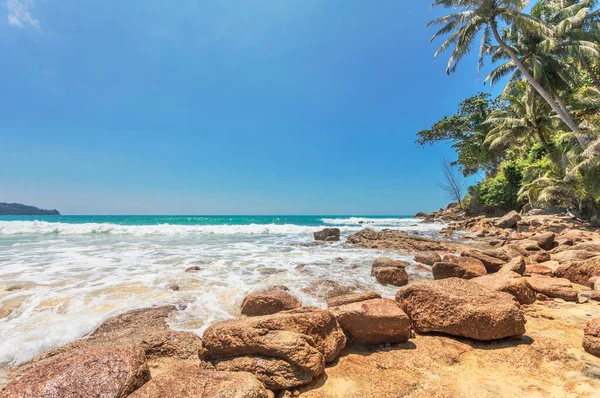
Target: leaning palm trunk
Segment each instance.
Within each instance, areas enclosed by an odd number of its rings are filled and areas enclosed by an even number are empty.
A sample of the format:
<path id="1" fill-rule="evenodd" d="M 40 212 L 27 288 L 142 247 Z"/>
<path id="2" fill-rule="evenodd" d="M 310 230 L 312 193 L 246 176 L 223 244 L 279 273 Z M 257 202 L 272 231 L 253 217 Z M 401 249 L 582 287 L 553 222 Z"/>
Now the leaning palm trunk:
<path id="1" fill-rule="evenodd" d="M 573 120 L 569 113 L 564 109 L 554 100 L 549 92 L 543 88 L 543 86 L 533 78 L 525 66 L 510 47 L 503 41 L 498 32 L 496 21 L 492 20 L 490 23 L 494 37 L 503 50 L 508 54 L 523 76 L 526 80 L 540 95 L 551 107 L 559 117 L 573 132 L 578 132 L 580 128 L 577 123 Z M 583 138 L 578 137 L 579 142 L 583 145 Z"/>

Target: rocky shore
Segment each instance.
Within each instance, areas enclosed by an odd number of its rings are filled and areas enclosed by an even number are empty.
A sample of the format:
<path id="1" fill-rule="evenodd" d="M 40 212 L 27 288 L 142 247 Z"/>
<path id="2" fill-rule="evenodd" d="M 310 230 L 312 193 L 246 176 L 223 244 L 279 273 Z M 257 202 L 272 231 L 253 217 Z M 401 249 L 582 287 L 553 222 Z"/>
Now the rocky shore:
<path id="1" fill-rule="evenodd" d="M 424 279 L 413 277 L 404 262 L 380 257 L 372 263 L 372 277 L 381 284 L 397 287 L 395 297 L 382 297 L 377 292 L 340 290 L 333 281 L 325 281 L 327 308 L 306 307 L 283 285 L 249 292 L 239 308 L 244 317 L 211 324 L 201 336 L 170 329 L 167 319 L 184 305 L 139 309 L 108 319 L 86 337 L 44 353 L 26 364 L 12 368 L 1 397 L 353 397 L 595 397 L 600 387 L 600 233 L 583 223 L 567 216 L 510 214 L 497 218 L 457 219 L 444 230 L 445 238 L 431 239 L 389 230 L 362 230 L 346 239 L 351 246 L 412 254 Z M 327 231 L 314 237 L 326 241 L 337 241 L 340 231 Z"/>

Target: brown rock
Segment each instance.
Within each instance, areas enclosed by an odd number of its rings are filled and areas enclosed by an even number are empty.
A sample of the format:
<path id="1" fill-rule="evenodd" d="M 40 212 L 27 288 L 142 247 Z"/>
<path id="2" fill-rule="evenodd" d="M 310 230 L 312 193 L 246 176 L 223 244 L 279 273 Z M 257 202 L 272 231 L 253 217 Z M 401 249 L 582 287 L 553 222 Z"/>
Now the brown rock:
<path id="1" fill-rule="evenodd" d="M 551 298 L 559 298 L 568 301 L 577 302 L 577 291 L 573 288 L 571 284 L 567 279 L 559 278 L 554 278 L 535 274 L 527 278 L 527 279 L 534 291 L 541 293 Z"/>
<path id="2" fill-rule="evenodd" d="M 513 272 L 518 274 L 522 276 L 526 269 L 525 259 L 521 256 L 514 258 L 504 265 L 503 264 L 502 268 L 497 272 L 502 273 L 508 272 L 509 273 Z"/>
<path id="3" fill-rule="evenodd" d="M 529 238 L 531 240 L 536 241 L 540 248 L 544 250 L 550 250 L 553 248 L 555 239 L 555 234 L 552 232 L 548 232 L 544 233 L 536 234 Z"/>
<path id="4" fill-rule="evenodd" d="M 379 293 L 371 291 L 372 292 L 366 292 L 347 295 L 332 298 L 328 300 L 328 307 L 334 307 L 363 301 L 381 298 L 381 296 Z"/>
<path id="5" fill-rule="evenodd" d="M 488 273 L 493 273 L 499 271 L 505 263 L 505 261 L 489 256 L 478 251 L 472 250 L 468 250 L 470 251 L 465 251 L 461 253 L 461 257 L 470 257 L 475 258 L 481 261 L 484 265 Z"/>
<path id="6" fill-rule="evenodd" d="M 486 268 L 481 261 L 471 257 L 461 257 L 450 255 L 444 256 L 444 261 L 434 264 L 432 271 L 434 279 L 443 279 L 455 277 L 466 279 L 470 279 L 487 274 Z"/>
<path id="7" fill-rule="evenodd" d="M 320 280 L 310 281 L 308 288 L 302 288 L 301 291 L 306 294 L 324 300 L 340 296 L 356 293 L 357 289 L 361 289 L 365 288 L 357 284 L 353 286 L 345 286 L 336 281 L 324 279 L 318 279 Z"/>
<path id="8" fill-rule="evenodd" d="M 318 241 L 339 241 L 340 239 L 341 232 L 339 228 L 326 228 L 320 231 L 314 232 L 314 239 Z"/>
<path id="9" fill-rule="evenodd" d="M 527 275 L 540 274 L 538 275 L 552 276 L 554 272 L 550 268 L 540 264 L 530 264 L 525 267 L 527 268 L 526 269 L 525 274 Z"/>
<path id="10" fill-rule="evenodd" d="M 375 248 L 391 250 L 396 250 L 408 253 L 413 253 L 429 251 L 452 252 L 460 251 L 460 245 L 453 243 L 440 241 L 412 235 L 399 231 L 389 229 L 376 232 L 370 229 L 365 229 L 348 237 L 347 242 L 355 247 L 366 248 Z"/>
<path id="11" fill-rule="evenodd" d="M 407 315 L 403 311 L 400 305 L 392 300 L 379 298 L 366 301 L 362 301 L 331 308 L 330 310 L 344 331 L 351 335 L 354 340 L 360 344 L 365 345 L 375 345 L 387 343 L 393 344 L 403 342 L 408 340 L 410 336 L 410 321 Z"/>
<path id="12" fill-rule="evenodd" d="M 549 261 L 551 261 L 551 255 L 549 252 L 545 251 L 539 251 L 535 253 L 531 255 L 531 257 L 534 262 L 541 263 Z"/>
<path id="13" fill-rule="evenodd" d="M 328 311 L 311 308 L 302 308 L 265 316 L 236 319 L 213 324 L 206 329 L 203 336 L 203 348 L 200 352 L 200 358 L 213 362 L 217 370 L 238 371 L 247 371 L 253 374 L 269 388 L 275 390 L 286 389 L 308 383 L 324 371 L 325 364 L 334 360 L 345 345 L 345 336 L 335 319 Z"/>
<path id="14" fill-rule="evenodd" d="M 441 257 L 437 252 L 431 251 L 427 251 L 429 252 L 420 252 L 415 254 L 414 259 L 416 262 L 431 266 L 437 262 L 438 262 L 442 261 Z"/>
<path id="15" fill-rule="evenodd" d="M 600 356 L 600 318 L 596 318 L 589 321 L 586 325 L 584 329 L 584 335 L 582 343 L 584 349 L 591 354 L 596 356 Z"/>
<path id="16" fill-rule="evenodd" d="M 390 258 L 380 257 L 381 258 L 377 258 L 373 261 L 372 268 L 386 268 L 390 267 L 397 268 L 404 268 L 409 265 L 407 262 L 400 260 L 395 260 Z"/>
<path id="17" fill-rule="evenodd" d="M 575 283 L 590 287 L 594 287 L 590 282 L 590 278 L 596 276 L 600 276 L 600 256 L 579 262 L 574 262 L 569 264 L 563 265 L 556 270 L 555 275 L 559 277 L 565 278 Z"/>
<path id="18" fill-rule="evenodd" d="M 591 258 L 595 257 L 599 254 L 595 253 L 581 250 L 566 250 L 558 253 L 551 254 L 551 261 L 557 261 L 562 264 L 565 263 L 577 261 L 584 261 Z"/>
<path id="19" fill-rule="evenodd" d="M 203 370 L 196 366 L 183 366 L 173 371 L 162 373 L 154 377 L 128 397 L 133 398 L 268 398 L 269 394 L 262 383 L 257 380 L 252 374 L 244 372 L 224 372 Z"/>
<path id="20" fill-rule="evenodd" d="M 517 212 L 513 210 L 502 217 L 495 222 L 495 225 L 499 228 L 514 228 L 517 224 L 522 218 Z"/>
<path id="21" fill-rule="evenodd" d="M 384 285 L 403 286 L 408 283 L 408 275 L 405 269 L 408 263 L 399 260 L 395 260 L 387 258 L 378 258 L 373 262 L 371 275 L 375 277 L 378 282 Z"/>
<path id="22" fill-rule="evenodd" d="M 299 308 L 302 306 L 301 302 L 295 297 L 289 293 L 289 289 L 284 286 L 272 286 L 246 295 L 241 306 L 241 312 L 243 315 L 252 316 L 268 315 L 283 311 Z"/>
<path id="23" fill-rule="evenodd" d="M 525 334 L 525 319 L 518 303 L 510 294 L 494 291 L 478 283 L 457 278 L 452 278 L 436 281 L 416 282 L 397 291 L 396 298 L 411 319 L 413 328 L 418 332 L 438 332 L 480 340 L 490 340 Z"/>
<path id="24" fill-rule="evenodd" d="M 472 281 L 483 285 L 495 291 L 508 293 L 515 297 L 521 304 L 532 304 L 535 300 L 535 292 L 529 284 L 527 280 L 520 275 L 514 272 L 503 271 L 498 273 L 483 276 L 473 279 Z"/>
<path id="25" fill-rule="evenodd" d="M 35 364 L 19 377 L 8 384 L 2 392 L 2 398 L 22 398 L 33 397 L 56 398 L 81 398 L 94 397 L 119 398 L 127 396 L 150 379 L 150 374 L 143 349 L 135 346 L 112 346 L 108 347 L 90 347 L 56 356 L 42 363 Z"/>
<path id="26" fill-rule="evenodd" d="M 188 273 L 193 272 L 197 272 L 202 270 L 202 268 L 198 266 L 193 266 L 188 268 L 184 271 Z"/>
<path id="27" fill-rule="evenodd" d="M 584 242 L 580 242 L 570 247 L 566 246 L 560 246 L 553 249 L 551 253 L 560 253 L 560 252 L 573 250 L 580 251 L 584 251 L 590 253 L 596 253 L 596 255 L 600 255 L 600 241 L 586 241 Z"/>
<path id="28" fill-rule="evenodd" d="M 542 250 L 537 241 L 533 240 L 527 239 L 525 240 L 519 241 L 518 245 L 523 249 L 529 252 L 536 252 Z"/>

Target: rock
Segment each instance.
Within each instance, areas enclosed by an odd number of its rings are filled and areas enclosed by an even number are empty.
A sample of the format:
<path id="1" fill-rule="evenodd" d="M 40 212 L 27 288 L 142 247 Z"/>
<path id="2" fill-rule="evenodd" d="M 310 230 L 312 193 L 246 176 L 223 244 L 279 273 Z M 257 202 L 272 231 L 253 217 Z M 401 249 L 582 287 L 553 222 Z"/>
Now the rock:
<path id="1" fill-rule="evenodd" d="M 535 241 L 536 243 L 537 241 L 538 246 L 544 250 L 550 250 L 553 248 L 555 239 L 555 234 L 552 232 L 545 232 L 547 233 L 542 233 L 534 235 L 528 239 Z"/>
<path id="2" fill-rule="evenodd" d="M 180 286 L 176 284 L 174 284 L 169 286 L 169 289 L 174 291 L 178 291 L 180 290 Z"/>
<path id="3" fill-rule="evenodd" d="M 408 275 L 404 268 L 386 267 L 379 267 L 372 269 L 371 275 L 375 277 L 377 281 L 383 285 L 402 286 L 406 285 L 408 282 Z"/>
<path id="4" fill-rule="evenodd" d="M 356 293 L 356 289 L 362 289 L 363 287 L 359 285 L 349 286 L 344 286 L 337 282 L 332 280 L 320 279 L 319 280 L 311 281 L 307 288 L 302 288 L 301 291 L 306 294 L 319 299 L 324 300 L 330 299 L 336 297 L 352 294 Z"/>
<path id="5" fill-rule="evenodd" d="M 462 246 L 455 243 L 441 241 L 408 234 L 400 231 L 386 229 L 378 232 L 371 229 L 364 229 L 348 237 L 347 242 L 355 247 L 372 249 L 373 248 L 401 251 L 407 253 L 415 253 L 428 251 L 451 252 L 456 252 L 460 251 Z"/>
<path id="6" fill-rule="evenodd" d="M 414 259 L 416 262 L 431 266 L 433 266 L 436 262 L 440 262 L 442 261 L 441 256 L 436 252 L 432 251 L 428 251 L 426 252 L 420 252 L 415 254 Z"/>
<path id="7" fill-rule="evenodd" d="M 533 290 L 546 296 L 552 298 L 560 298 L 567 301 L 576 302 L 577 300 L 577 291 L 573 288 L 571 283 L 567 279 L 559 278 L 554 278 L 535 274 L 527 278 L 527 279 Z"/>
<path id="8" fill-rule="evenodd" d="M 599 278 L 594 282 L 593 289 L 596 291 L 600 291 L 600 278 Z"/>
<path id="9" fill-rule="evenodd" d="M 472 281 L 485 286 L 495 291 L 508 293 L 515 297 L 519 302 L 521 304 L 532 304 L 535 300 L 535 293 L 527 280 L 520 275 L 514 272 L 505 271 L 474 278 Z"/>
<path id="10" fill-rule="evenodd" d="M 536 293 L 536 300 L 542 301 L 546 301 L 549 300 L 549 297 L 541 293 Z"/>
<path id="11" fill-rule="evenodd" d="M 184 271 L 188 273 L 193 272 L 197 272 L 202 270 L 202 268 L 198 266 L 193 266 L 188 268 Z"/>
<path id="12" fill-rule="evenodd" d="M 327 300 L 328 304 L 328 307 L 334 307 L 353 303 L 358 302 L 381 298 L 381 296 L 379 293 L 371 291 L 371 292 L 358 293 L 354 294 L 346 295 L 333 298 Z"/>
<path id="13" fill-rule="evenodd" d="M 418 333 L 433 332 L 439 332 L 479 340 L 492 340 L 512 336 L 522 335 L 525 331 L 525 322 L 524 315 L 518 303 L 510 294 L 494 291 L 478 283 L 457 278 L 452 278 L 436 281 L 416 282 L 397 291 L 396 298 L 410 318 L 413 327 Z"/>
<path id="14" fill-rule="evenodd" d="M 514 258 L 504 265 L 501 268 L 498 272 L 500 273 L 504 273 L 508 272 L 509 273 L 513 272 L 519 274 L 519 275 L 523 275 L 526 269 L 526 264 L 524 258 L 521 256 Z"/>
<path id="15" fill-rule="evenodd" d="M 466 279 L 470 279 L 487 274 L 486 268 L 481 261 L 471 257 L 461 257 L 448 255 L 444 257 L 444 262 L 435 263 L 432 269 L 434 279 L 443 279 L 455 277 Z"/>
<path id="16" fill-rule="evenodd" d="M 301 302 L 295 297 L 289 293 L 289 289 L 284 286 L 272 286 L 246 295 L 241 306 L 241 312 L 243 315 L 252 316 L 268 315 L 283 311 L 299 308 L 302 306 Z"/>
<path id="17" fill-rule="evenodd" d="M 495 225 L 499 228 L 514 228 L 517 224 L 522 218 L 517 212 L 513 210 L 502 217 L 495 222 Z"/>
<path id="18" fill-rule="evenodd" d="M 567 250 L 555 254 L 551 254 L 551 260 L 556 261 L 562 264 L 570 262 L 580 261 L 584 261 L 597 256 L 597 253 L 589 252 L 581 250 Z"/>
<path id="19" fill-rule="evenodd" d="M 387 343 L 393 344 L 403 342 L 408 340 L 410 336 L 410 321 L 407 315 L 403 311 L 400 305 L 393 300 L 377 298 L 379 299 L 356 302 L 336 307 L 330 308 L 330 310 L 344 331 L 351 335 L 354 340 L 360 344 L 365 345 L 375 345 Z"/>
<path id="20" fill-rule="evenodd" d="M 128 397 L 133 398 L 266 398 L 270 396 L 264 385 L 251 374 L 246 372 L 224 372 L 203 370 L 196 366 L 181 366 L 173 371 L 162 373 L 154 377 Z"/>
<path id="21" fill-rule="evenodd" d="M 540 274 L 538 275 L 552 276 L 554 272 L 550 268 L 540 264 L 530 264 L 525 267 L 527 268 L 526 269 L 525 274 L 527 275 Z"/>
<path id="22" fill-rule="evenodd" d="M 475 258 L 481 261 L 484 265 L 488 273 L 493 273 L 499 271 L 505 263 L 505 261 L 489 256 L 478 251 L 472 250 L 468 250 L 470 251 L 465 251 L 461 253 L 461 257 L 470 257 Z"/>
<path id="23" fill-rule="evenodd" d="M 320 231 L 314 232 L 314 239 L 318 241 L 339 241 L 340 239 L 341 232 L 339 228 L 326 228 Z"/>
<path id="24" fill-rule="evenodd" d="M 560 253 L 560 252 L 573 250 L 580 251 L 584 251 L 590 253 L 595 253 L 595 255 L 600 255 L 600 241 L 586 241 L 584 242 L 580 242 L 570 247 L 566 246 L 560 246 L 552 250 L 552 253 Z"/>
<path id="25" fill-rule="evenodd" d="M 386 267 L 403 268 L 404 268 L 409 265 L 408 263 L 401 260 L 396 260 L 389 258 L 381 257 L 375 259 L 372 264 L 372 268 Z"/>
<path id="26" fill-rule="evenodd" d="M 592 287 L 589 279 L 595 276 L 600 276 L 600 257 L 595 257 L 593 258 L 579 262 L 575 262 L 565 265 L 563 265 L 556 270 L 555 275 L 562 278 L 565 278 L 574 283 L 580 284 L 585 286 Z"/>
<path id="27" fill-rule="evenodd" d="M 544 251 L 540 251 L 533 254 L 532 254 L 531 258 L 534 262 L 541 263 L 549 261 L 551 261 L 551 254 L 548 252 Z"/>
<path id="28" fill-rule="evenodd" d="M 520 247 L 528 252 L 537 252 L 541 250 L 542 250 L 537 241 L 528 239 L 526 239 L 518 242 L 518 246 Z"/>
<path id="29" fill-rule="evenodd" d="M 94 398 L 98 397 L 115 398 L 125 397 L 151 379 L 143 348 L 135 346 L 110 346 L 108 347 L 91 347 L 55 356 L 44 362 L 33 365 L 19 377 L 9 383 L 2 392 L 2 398 L 17 398 L 33 397 L 56 398 Z"/>
<path id="30" fill-rule="evenodd" d="M 584 329 L 584 335 L 582 343 L 584 350 L 591 354 L 596 356 L 600 356 L 600 318 L 596 318 L 589 321 L 586 325 Z"/>
<path id="31" fill-rule="evenodd" d="M 246 371 L 254 374 L 267 388 L 275 390 L 286 389 L 309 383 L 315 377 L 323 373 L 325 364 L 333 361 L 345 345 L 346 339 L 334 317 L 327 311 L 314 308 L 303 308 L 271 315 L 237 319 L 214 323 L 207 328 L 203 335 L 203 347 L 199 354 L 200 358 L 212 361 L 218 371 Z"/>

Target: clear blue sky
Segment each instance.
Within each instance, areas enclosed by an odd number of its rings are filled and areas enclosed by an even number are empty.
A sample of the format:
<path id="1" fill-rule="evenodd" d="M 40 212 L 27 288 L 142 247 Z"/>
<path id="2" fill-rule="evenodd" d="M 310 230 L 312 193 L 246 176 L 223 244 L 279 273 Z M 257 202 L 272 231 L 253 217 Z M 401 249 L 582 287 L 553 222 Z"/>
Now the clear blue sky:
<path id="1" fill-rule="evenodd" d="M 0 39 L 0 201 L 20 202 L 60 210 L 65 214 L 406 214 L 437 209 L 448 201 L 434 182 L 440 178 L 440 157 L 455 158 L 453 151 L 442 145 L 423 149 L 414 143 L 417 131 L 454 112 L 459 101 L 486 88 L 476 77 L 476 60 L 467 58 L 452 77 L 444 74 L 447 56 L 432 60 L 436 47 L 428 42 L 434 31 L 423 26 L 443 10 L 430 10 L 428 1 L 364 0 L 186 0 L 169 1 L 31 0 L 1 0 Z"/>

